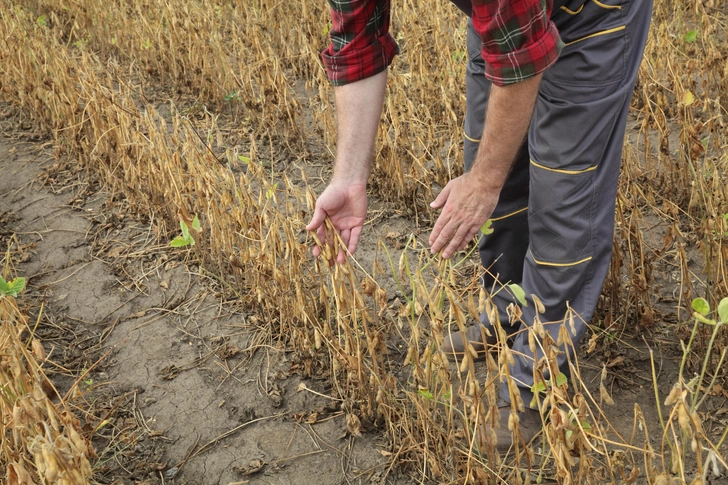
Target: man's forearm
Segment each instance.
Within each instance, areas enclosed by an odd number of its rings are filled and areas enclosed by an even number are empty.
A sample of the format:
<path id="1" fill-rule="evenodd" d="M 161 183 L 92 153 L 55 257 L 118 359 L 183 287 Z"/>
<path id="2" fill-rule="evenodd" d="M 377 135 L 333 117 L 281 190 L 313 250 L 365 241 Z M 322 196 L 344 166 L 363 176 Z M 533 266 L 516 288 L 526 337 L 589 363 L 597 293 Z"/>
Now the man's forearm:
<path id="1" fill-rule="evenodd" d="M 349 84 L 335 88 L 335 93 L 337 120 L 337 146 L 334 173 L 332 180 L 341 183 L 360 185 L 366 184 L 372 163 L 374 146 L 379 122 L 382 112 L 387 76 L 386 70 L 371 77 Z"/>
<path id="2" fill-rule="evenodd" d="M 472 171 L 487 189 L 500 191 L 505 182 L 519 149 L 526 137 L 540 86 L 541 74 L 523 81 L 501 87 L 495 85 L 491 88 L 483 133 Z"/>

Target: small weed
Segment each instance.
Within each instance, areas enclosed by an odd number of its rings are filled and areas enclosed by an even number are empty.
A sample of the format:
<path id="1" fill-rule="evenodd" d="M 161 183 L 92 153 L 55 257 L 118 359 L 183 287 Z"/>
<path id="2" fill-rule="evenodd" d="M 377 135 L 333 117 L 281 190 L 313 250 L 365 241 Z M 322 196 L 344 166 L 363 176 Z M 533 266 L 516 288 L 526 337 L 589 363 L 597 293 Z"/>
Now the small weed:
<path id="1" fill-rule="evenodd" d="M 25 278 L 18 277 L 8 282 L 0 275 L 0 297 L 16 297 L 24 290 L 26 282 Z"/>
<path id="2" fill-rule="evenodd" d="M 182 235 L 176 237 L 171 241 L 170 246 L 173 247 L 180 247 L 193 246 L 195 245 L 195 241 L 192 235 L 186 222 L 181 219 L 180 224 Z M 199 219 L 197 215 L 195 215 L 191 224 L 191 228 L 198 233 L 201 232 L 201 228 Z"/>
<path id="3" fill-rule="evenodd" d="M 239 91 L 234 91 L 224 96 L 224 101 L 239 101 L 240 99 L 240 95 Z"/>

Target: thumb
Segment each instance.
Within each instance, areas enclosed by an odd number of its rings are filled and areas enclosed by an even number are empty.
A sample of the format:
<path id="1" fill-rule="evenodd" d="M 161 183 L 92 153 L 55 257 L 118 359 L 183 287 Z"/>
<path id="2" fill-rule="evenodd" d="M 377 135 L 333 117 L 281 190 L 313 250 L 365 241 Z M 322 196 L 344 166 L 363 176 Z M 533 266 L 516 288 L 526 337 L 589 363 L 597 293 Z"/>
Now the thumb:
<path id="1" fill-rule="evenodd" d="M 430 205 L 431 207 L 436 209 L 444 206 L 449 196 L 451 189 L 451 183 L 448 183 L 442 190 L 436 198 Z"/>
<path id="2" fill-rule="evenodd" d="M 318 229 L 323 223 L 327 215 L 326 211 L 317 205 L 315 208 L 314 213 L 311 220 L 306 227 L 306 231 L 314 231 Z"/>

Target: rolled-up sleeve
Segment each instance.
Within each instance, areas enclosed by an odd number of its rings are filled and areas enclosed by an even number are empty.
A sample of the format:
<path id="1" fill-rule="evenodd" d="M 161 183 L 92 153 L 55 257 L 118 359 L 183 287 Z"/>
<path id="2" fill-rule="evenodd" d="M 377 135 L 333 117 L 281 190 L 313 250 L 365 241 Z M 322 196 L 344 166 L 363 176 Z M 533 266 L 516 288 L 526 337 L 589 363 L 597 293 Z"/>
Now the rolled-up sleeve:
<path id="1" fill-rule="evenodd" d="M 345 85 L 372 76 L 386 69 L 391 63 L 398 50 L 396 42 L 389 32 L 390 18 L 390 0 L 328 0 L 331 8 L 332 25 L 330 32 L 331 43 L 327 49 L 322 52 L 321 57 L 330 82 L 335 85 Z"/>
<path id="2" fill-rule="evenodd" d="M 552 0 L 473 0 L 472 18 L 474 27 L 482 39 L 482 56 L 485 62 L 485 76 L 495 84 L 501 86 L 515 83 L 532 77 L 544 71 L 555 62 L 563 46 L 554 23 L 550 19 Z"/>

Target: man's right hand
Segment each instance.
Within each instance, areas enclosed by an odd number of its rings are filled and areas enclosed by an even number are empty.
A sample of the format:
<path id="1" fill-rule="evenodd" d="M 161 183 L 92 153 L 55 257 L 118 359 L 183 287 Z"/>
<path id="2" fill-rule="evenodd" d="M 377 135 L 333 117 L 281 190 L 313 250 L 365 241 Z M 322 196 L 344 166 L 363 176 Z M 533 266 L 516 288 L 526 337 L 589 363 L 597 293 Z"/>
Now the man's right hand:
<path id="1" fill-rule="evenodd" d="M 346 252 L 353 254 L 356 250 L 366 217 L 367 206 L 366 185 L 373 157 L 375 139 L 382 110 L 387 77 L 387 71 L 385 70 L 373 76 L 335 88 L 337 119 L 337 140 L 336 157 L 333 175 L 328 186 L 317 200 L 313 216 L 306 229 L 310 231 L 315 231 L 321 243 L 333 244 L 334 234 L 326 234 L 325 218 L 328 216 L 346 248 L 340 248 L 337 255 L 333 256 L 340 264 L 346 260 Z M 321 248 L 317 246 L 311 251 L 316 258 L 321 254 Z"/>
<path id="2" fill-rule="evenodd" d="M 325 219 L 327 215 L 347 249 L 349 254 L 353 254 L 356 250 L 366 217 L 367 205 L 366 185 L 358 184 L 349 184 L 332 181 L 316 201 L 313 217 L 306 227 L 307 231 L 315 231 L 321 243 L 327 242 L 333 246 L 333 235 L 326 233 Z M 345 249 L 341 248 L 335 258 L 340 263 L 344 263 L 346 256 Z M 317 245 L 311 250 L 315 258 L 321 254 L 321 248 Z"/>

